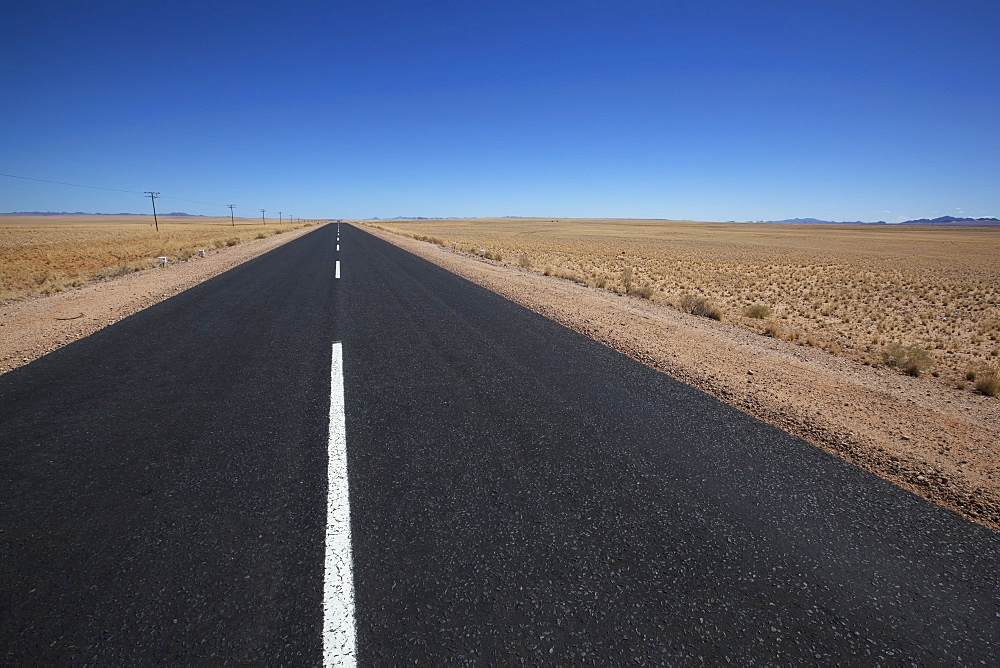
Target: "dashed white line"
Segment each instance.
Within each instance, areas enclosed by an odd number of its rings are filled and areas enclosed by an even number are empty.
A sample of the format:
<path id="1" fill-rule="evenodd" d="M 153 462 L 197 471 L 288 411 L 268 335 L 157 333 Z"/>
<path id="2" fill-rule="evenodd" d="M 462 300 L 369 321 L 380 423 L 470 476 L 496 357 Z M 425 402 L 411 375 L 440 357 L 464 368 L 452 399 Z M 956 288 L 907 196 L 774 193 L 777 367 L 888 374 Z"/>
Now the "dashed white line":
<path id="1" fill-rule="evenodd" d="M 356 666 L 356 639 L 348 477 L 347 468 L 345 407 L 341 342 L 335 342 L 333 346 L 331 370 L 331 391 L 329 424 L 327 518 L 325 546 L 323 637 L 323 662 L 325 666 Z"/>
<path id="2" fill-rule="evenodd" d="M 336 250 L 339 251 L 340 247 L 340 246 L 338 243 L 336 246 Z"/>
<path id="3" fill-rule="evenodd" d="M 337 260 L 335 266 L 335 278 L 338 279 L 340 278 L 340 262 L 341 261 Z"/>

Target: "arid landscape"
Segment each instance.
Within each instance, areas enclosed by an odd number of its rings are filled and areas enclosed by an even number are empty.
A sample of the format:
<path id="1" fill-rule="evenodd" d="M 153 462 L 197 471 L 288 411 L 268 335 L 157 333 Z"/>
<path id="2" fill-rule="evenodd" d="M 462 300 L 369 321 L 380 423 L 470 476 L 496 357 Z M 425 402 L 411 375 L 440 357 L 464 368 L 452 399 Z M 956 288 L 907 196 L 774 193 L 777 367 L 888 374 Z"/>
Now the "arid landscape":
<path id="1" fill-rule="evenodd" d="M 304 223 L 279 225 L 273 220 L 264 225 L 260 219 L 167 216 L 159 216 L 159 231 L 155 229 L 153 216 L 131 215 L 121 216 L 81 215 L 2 215 L 0 219 L 0 302 L 40 294 L 52 294 L 100 280 L 156 267 L 158 257 L 167 257 L 169 262 L 184 261 L 196 255 L 197 251 L 231 247 L 252 239 L 261 239 L 302 227 Z"/>
<path id="2" fill-rule="evenodd" d="M 359 221 L 376 235 L 559 322 L 983 525 L 1000 531 L 1000 404 L 989 381 L 997 359 L 1000 230 L 771 225 L 649 221 L 462 220 L 430 221 Z M 163 226 L 158 235 L 147 226 L 88 218 L 66 224 L 49 220 L 0 226 L 5 298 L 0 304 L 0 373 L 8 371 L 311 230 L 307 223 L 296 229 L 205 221 Z M 166 269 L 140 270 L 154 265 L 158 254 L 171 258 Z"/>
<path id="3" fill-rule="evenodd" d="M 735 323 L 770 336 L 821 349 L 869 364 L 887 364 L 912 375 L 925 375 L 958 389 L 1000 394 L 1000 228 L 945 228 L 925 226 L 705 223 L 686 221 L 603 220 L 499 218 L 471 219 L 369 221 L 370 225 L 472 254 L 484 249 L 485 257 L 606 290 L 637 295 L 658 303 Z"/>

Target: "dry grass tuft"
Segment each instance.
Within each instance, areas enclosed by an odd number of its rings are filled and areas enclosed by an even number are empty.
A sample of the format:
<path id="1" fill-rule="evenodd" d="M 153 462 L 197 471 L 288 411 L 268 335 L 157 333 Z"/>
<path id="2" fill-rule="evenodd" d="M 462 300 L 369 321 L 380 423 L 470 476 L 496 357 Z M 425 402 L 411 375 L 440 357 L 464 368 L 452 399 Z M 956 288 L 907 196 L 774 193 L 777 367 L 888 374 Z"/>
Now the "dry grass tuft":
<path id="1" fill-rule="evenodd" d="M 886 365 L 901 369 L 909 375 L 916 377 L 920 375 L 930 367 L 933 361 L 929 352 L 915 345 L 906 346 L 898 342 L 892 342 L 881 352 Z"/>
<path id="2" fill-rule="evenodd" d="M 688 294 L 681 296 L 680 309 L 694 315 L 706 317 L 718 321 L 722 321 L 722 313 L 719 308 L 704 298 Z"/>
<path id="3" fill-rule="evenodd" d="M 636 286 L 632 286 L 629 291 L 628 294 L 646 299 L 651 299 L 654 290 L 653 286 L 648 283 L 643 283 L 642 285 Z"/>
<path id="4" fill-rule="evenodd" d="M 1000 397 L 1000 368 L 992 367 L 985 367 L 975 374 L 975 389 L 985 395 L 992 397 Z"/>
<path id="5" fill-rule="evenodd" d="M 748 317 L 756 319 L 764 319 L 769 317 L 773 314 L 771 310 L 768 306 L 759 303 L 755 303 L 745 309 L 744 314 Z"/>
<path id="6" fill-rule="evenodd" d="M 772 320 L 768 320 L 764 327 L 763 333 L 767 336 L 785 339 L 786 335 L 784 328 L 782 328 L 780 324 Z"/>

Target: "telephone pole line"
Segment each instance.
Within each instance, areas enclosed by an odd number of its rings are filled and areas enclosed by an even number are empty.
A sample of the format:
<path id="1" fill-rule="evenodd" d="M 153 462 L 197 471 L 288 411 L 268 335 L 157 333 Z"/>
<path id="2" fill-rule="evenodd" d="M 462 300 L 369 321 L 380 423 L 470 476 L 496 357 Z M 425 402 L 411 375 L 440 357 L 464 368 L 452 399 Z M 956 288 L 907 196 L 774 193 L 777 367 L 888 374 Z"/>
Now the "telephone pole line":
<path id="1" fill-rule="evenodd" d="M 228 208 L 230 208 L 232 226 L 234 227 L 235 225 L 233 215 L 234 204 L 227 204 Z"/>
<path id="2" fill-rule="evenodd" d="M 155 199 L 160 196 L 160 192 L 146 191 L 143 193 L 151 199 L 154 218 L 154 222 L 157 233 L 158 231 L 158 221 L 155 206 Z"/>
<path id="3" fill-rule="evenodd" d="M 262 221 L 265 226 L 266 226 L 266 221 L 264 217 L 265 209 L 260 209 L 260 210 L 262 214 Z"/>

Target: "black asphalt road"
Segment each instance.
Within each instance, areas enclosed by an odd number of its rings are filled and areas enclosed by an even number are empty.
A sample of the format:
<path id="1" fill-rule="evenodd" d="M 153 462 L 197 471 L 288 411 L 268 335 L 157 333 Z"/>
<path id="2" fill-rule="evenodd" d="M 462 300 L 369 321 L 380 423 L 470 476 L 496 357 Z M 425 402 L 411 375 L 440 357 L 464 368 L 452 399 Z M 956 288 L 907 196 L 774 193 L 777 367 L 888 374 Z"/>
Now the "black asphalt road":
<path id="1" fill-rule="evenodd" d="M 334 226 L 326 227 L 0 378 L 0 663 L 254 662 L 307 664 L 320 662 L 330 346 L 343 341 L 359 661 L 367 665 L 458 662 L 489 664 L 684 664 L 697 663 L 998 664 L 1000 654 L 1000 538 L 585 338 L 356 229 L 342 225 L 342 251 L 335 251 Z M 334 280 L 334 259 L 342 261 L 342 279 Z"/>

